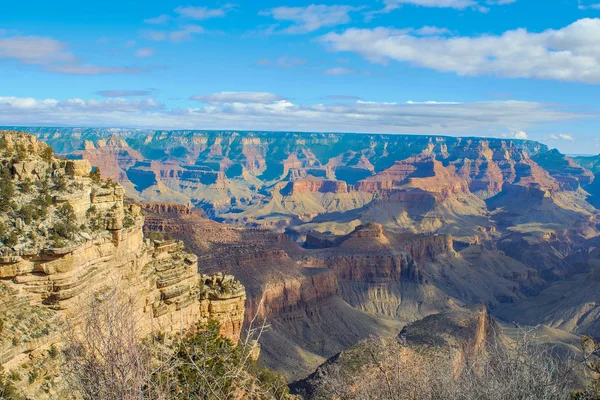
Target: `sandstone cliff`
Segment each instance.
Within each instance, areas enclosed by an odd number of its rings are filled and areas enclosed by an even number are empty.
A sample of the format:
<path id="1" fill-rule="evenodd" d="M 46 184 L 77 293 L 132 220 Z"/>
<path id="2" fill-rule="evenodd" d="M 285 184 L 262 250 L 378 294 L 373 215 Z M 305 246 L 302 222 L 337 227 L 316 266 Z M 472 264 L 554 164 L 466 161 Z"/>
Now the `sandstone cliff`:
<path id="1" fill-rule="evenodd" d="M 103 291 L 115 287 L 136 299 L 136 308 L 139 315 L 140 336 L 161 332 L 178 332 L 215 318 L 221 323 L 223 334 L 235 340 L 239 337 L 244 317 L 245 289 L 230 275 L 199 275 L 196 256 L 185 251 L 182 242 L 145 240 L 142 231 L 144 220 L 137 205 L 124 203 L 124 190 L 116 184 L 103 181 L 92 172 L 87 160 L 62 160 L 53 158 L 51 149 L 31 136 L 16 132 L 0 132 L 1 190 L 6 202 L 0 218 L 0 290 L 3 332 L 0 341 L 0 364 L 10 370 L 16 367 L 24 377 L 26 372 L 39 376 L 40 362 L 49 346 L 60 341 L 61 322 L 66 318 L 76 321 L 82 305 L 91 294 L 101 299 Z M 28 393 L 36 393 L 35 399 L 49 389 L 44 383 L 31 378 L 28 383 L 20 382 Z"/>

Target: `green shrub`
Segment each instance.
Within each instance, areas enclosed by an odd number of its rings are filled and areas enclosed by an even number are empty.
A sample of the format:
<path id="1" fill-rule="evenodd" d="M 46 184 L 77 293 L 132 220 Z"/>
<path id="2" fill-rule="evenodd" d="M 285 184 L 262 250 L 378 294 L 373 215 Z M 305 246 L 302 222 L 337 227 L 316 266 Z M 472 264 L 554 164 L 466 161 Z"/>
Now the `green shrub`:
<path id="1" fill-rule="evenodd" d="M 67 178 L 63 175 L 58 175 L 54 177 L 54 189 L 58 191 L 65 191 L 68 187 L 68 182 Z"/>
<path id="2" fill-rule="evenodd" d="M 0 212 L 8 212 L 12 208 L 10 204 L 13 198 L 14 194 L 14 187 L 11 174 L 7 166 L 2 166 L 0 169 Z"/>
<path id="3" fill-rule="evenodd" d="M 25 146 L 21 144 L 17 144 L 15 148 L 15 154 L 14 158 L 16 162 L 24 161 L 27 157 L 27 150 Z"/>
<path id="4" fill-rule="evenodd" d="M 3 372 L 0 368 L 0 399 L 11 400 L 15 400 L 23 398 L 19 394 L 17 389 L 9 378 L 5 377 Z"/>
<path id="5" fill-rule="evenodd" d="M 58 355 L 58 351 L 55 345 L 53 344 L 49 347 L 48 354 L 51 359 L 55 359 Z"/>
<path id="6" fill-rule="evenodd" d="M 33 221 L 38 219 L 39 217 L 38 210 L 32 205 L 26 205 L 22 206 L 18 213 L 19 217 L 22 219 L 25 224 L 30 225 Z"/>
<path id="7" fill-rule="evenodd" d="M 100 169 L 96 167 L 89 175 L 93 183 L 98 184 L 100 184 L 101 180 L 101 176 Z"/>
<path id="8" fill-rule="evenodd" d="M 40 156 L 41 154 L 42 159 L 49 163 L 51 163 L 54 157 L 54 152 L 51 146 L 46 146 L 41 152 Z"/>
<path id="9" fill-rule="evenodd" d="M 21 192 L 22 193 L 26 194 L 30 193 L 33 185 L 33 183 L 30 178 L 26 178 L 18 184 L 19 189 Z"/>
<path id="10" fill-rule="evenodd" d="M 6 247 L 12 247 L 14 246 L 18 243 L 19 239 L 18 235 L 16 231 L 11 231 L 3 237 L 2 241 Z"/>

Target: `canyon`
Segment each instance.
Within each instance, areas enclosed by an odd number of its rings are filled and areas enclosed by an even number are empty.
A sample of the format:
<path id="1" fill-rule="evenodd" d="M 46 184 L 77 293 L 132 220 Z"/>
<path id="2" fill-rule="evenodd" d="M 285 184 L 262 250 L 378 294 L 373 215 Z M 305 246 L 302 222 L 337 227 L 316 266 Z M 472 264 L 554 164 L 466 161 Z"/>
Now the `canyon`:
<path id="1" fill-rule="evenodd" d="M 593 159 L 570 158 L 542 144 L 524 140 L 411 135 L 386 135 L 274 132 L 170 131 L 87 128 L 34 128 L 20 128 L 52 146 L 67 165 L 92 165 L 105 178 L 119 184 L 109 196 L 117 197 L 131 226 L 120 228 L 119 223 L 109 224 L 132 254 L 113 253 L 131 268 L 161 257 L 181 275 L 174 288 L 190 279 L 189 287 L 219 285 L 232 279 L 240 282 L 232 298 L 208 294 L 209 310 L 214 310 L 228 335 L 239 334 L 243 322 L 257 321 L 268 326 L 261 338 L 260 362 L 285 374 L 290 381 L 305 378 L 324 362 L 373 335 L 391 339 L 420 321 L 440 315 L 458 315 L 474 304 L 486 307 L 476 315 L 490 314 L 504 324 L 542 326 L 570 335 L 599 334 L 600 297 L 596 285 L 600 272 L 597 165 Z M 23 292 L 39 284 L 40 275 L 12 266 L 2 279 Z M 148 302 L 148 309 L 161 309 L 170 292 L 164 288 L 161 302 Z M 173 326 L 172 311 L 155 318 Z M 93 237 L 90 244 L 81 239 L 82 246 L 108 245 Z M 157 266 L 156 281 L 171 282 Z M 56 277 L 66 281 L 56 287 L 68 287 L 73 277 Z M 164 240 L 142 239 L 142 226 L 145 236 L 160 235 Z M 73 207 L 85 211 L 90 202 Z M 208 299 L 194 295 L 200 305 Z M 182 242 L 191 253 L 182 253 Z M 190 320 L 206 314 L 190 314 Z M 13 274 L 22 270 L 23 279 Z"/>

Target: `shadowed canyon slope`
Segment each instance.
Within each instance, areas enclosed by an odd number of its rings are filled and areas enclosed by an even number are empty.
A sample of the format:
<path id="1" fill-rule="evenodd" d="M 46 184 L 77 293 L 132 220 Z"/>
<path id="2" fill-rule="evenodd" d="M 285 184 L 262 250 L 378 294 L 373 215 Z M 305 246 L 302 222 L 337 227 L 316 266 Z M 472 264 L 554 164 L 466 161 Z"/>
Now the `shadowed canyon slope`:
<path id="1" fill-rule="evenodd" d="M 70 159 L 87 159 L 106 176 L 121 183 L 128 197 L 142 203 L 146 230 L 169 233 L 186 244 L 197 255 L 199 271 L 232 274 L 247 287 L 246 317 L 266 318 L 271 327 L 261 340 L 261 358 L 269 366 L 286 372 L 290 378 L 304 377 L 325 360 L 372 334 L 395 337 L 403 326 L 433 314 L 456 311 L 467 305 L 482 304 L 505 321 L 531 325 L 542 324 L 578 334 L 600 334 L 597 283 L 600 254 L 598 250 L 598 211 L 595 201 L 597 181 L 592 165 L 568 157 L 533 141 L 433 136 L 260 132 L 223 132 L 39 128 L 25 128 Z"/>

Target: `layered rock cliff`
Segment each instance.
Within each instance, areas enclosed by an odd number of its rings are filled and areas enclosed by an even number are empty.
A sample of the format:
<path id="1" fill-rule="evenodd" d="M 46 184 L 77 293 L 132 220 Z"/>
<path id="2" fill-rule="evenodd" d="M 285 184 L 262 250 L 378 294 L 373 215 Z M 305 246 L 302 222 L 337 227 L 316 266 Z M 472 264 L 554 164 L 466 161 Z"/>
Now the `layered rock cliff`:
<path id="1" fill-rule="evenodd" d="M 125 203 L 123 189 L 116 184 L 103 181 L 91 171 L 89 161 L 54 159 L 51 148 L 29 135 L 17 132 L 0 132 L 1 189 L 4 209 L 0 216 L 0 289 L 3 333 L 0 342 L 0 363 L 8 369 L 14 368 L 27 369 L 27 359 L 35 358 L 52 344 L 60 341 L 59 331 L 65 318 L 75 322 L 88 296 L 100 297 L 108 288 L 116 288 L 135 299 L 139 320 L 140 336 L 161 332 L 178 332 L 214 318 L 221 323 L 223 334 L 235 340 L 239 337 L 244 317 L 245 290 L 243 286 L 230 275 L 202 275 L 198 273 L 197 256 L 186 252 L 182 242 L 144 239 L 142 228 L 144 221 L 138 205 Z M 29 315 L 27 324 L 22 320 Z"/>

